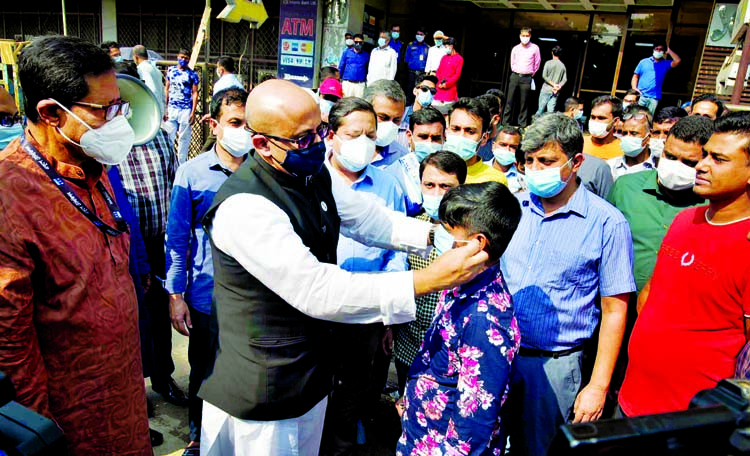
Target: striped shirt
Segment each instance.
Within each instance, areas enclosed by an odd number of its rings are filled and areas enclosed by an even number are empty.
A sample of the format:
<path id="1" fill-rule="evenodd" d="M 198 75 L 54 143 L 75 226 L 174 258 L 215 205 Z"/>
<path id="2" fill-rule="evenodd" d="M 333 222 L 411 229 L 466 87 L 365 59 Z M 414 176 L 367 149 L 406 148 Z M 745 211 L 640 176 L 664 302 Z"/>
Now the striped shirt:
<path id="1" fill-rule="evenodd" d="M 130 204 L 138 218 L 139 224 L 144 238 L 160 236 L 166 232 L 167 216 L 172 186 L 175 176 L 177 160 L 175 151 L 165 131 L 160 129 L 153 140 L 143 145 L 133 147 L 124 162 L 119 165 L 119 169 L 123 186 Z"/>
<path id="2" fill-rule="evenodd" d="M 517 230 L 501 260 L 501 267 L 513 297 L 524 347 L 542 350 L 558 351 L 576 347 L 591 337 L 600 319 L 601 309 L 597 295 L 610 296 L 633 292 L 636 288 L 633 276 L 633 247 L 629 226 L 623 215 L 615 208 L 585 188 L 581 185 L 565 206 L 546 216 L 540 200 L 534 195 L 527 193 L 517 194 L 522 207 L 523 216 Z"/>

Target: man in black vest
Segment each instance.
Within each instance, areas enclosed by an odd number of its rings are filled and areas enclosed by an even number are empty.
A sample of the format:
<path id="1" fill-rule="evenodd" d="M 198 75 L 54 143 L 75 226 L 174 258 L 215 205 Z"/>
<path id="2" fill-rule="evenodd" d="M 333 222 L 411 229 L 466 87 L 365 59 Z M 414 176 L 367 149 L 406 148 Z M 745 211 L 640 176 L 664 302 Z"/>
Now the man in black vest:
<path id="1" fill-rule="evenodd" d="M 332 386 L 332 364 L 327 322 L 399 324 L 415 318 L 415 297 L 456 286 L 473 278 L 487 257 L 475 242 L 446 253 L 425 270 L 377 274 L 352 274 L 336 266 L 336 249 L 339 232 L 358 241 L 378 247 L 425 253 L 433 226 L 389 210 L 334 180 L 323 166 L 326 148 L 322 140 L 329 128 L 320 122 L 320 112 L 314 98 L 292 83 L 273 79 L 258 86 L 247 99 L 247 122 L 253 136 L 255 152 L 221 187 L 203 222 L 210 233 L 215 264 L 215 312 L 218 323 L 219 347 L 213 373 L 205 380 L 199 395 L 205 400 L 201 449 L 205 455 L 318 454 L 327 398 Z"/>

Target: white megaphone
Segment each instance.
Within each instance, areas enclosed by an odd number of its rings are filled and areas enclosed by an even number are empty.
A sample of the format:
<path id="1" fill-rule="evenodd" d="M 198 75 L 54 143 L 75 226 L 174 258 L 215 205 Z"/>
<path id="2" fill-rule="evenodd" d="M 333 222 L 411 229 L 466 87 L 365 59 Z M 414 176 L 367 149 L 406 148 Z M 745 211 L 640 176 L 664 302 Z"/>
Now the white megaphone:
<path id="1" fill-rule="evenodd" d="M 146 85 L 138 79 L 125 74 L 117 74 L 117 82 L 119 89 L 121 99 L 130 103 L 130 113 L 126 118 L 135 133 L 135 138 L 134 145 L 141 145 L 150 141 L 155 137 L 160 128 L 163 114 L 156 97 Z"/>

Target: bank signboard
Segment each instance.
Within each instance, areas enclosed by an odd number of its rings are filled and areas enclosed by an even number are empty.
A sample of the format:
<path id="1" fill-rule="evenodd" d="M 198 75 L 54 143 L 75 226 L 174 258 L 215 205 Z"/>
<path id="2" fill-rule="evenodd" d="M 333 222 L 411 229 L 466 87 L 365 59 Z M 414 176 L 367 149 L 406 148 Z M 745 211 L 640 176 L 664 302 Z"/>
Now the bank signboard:
<path id="1" fill-rule="evenodd" d="M 318 0 L 281 0 L 280 9 L 279 43 L 278 60 L 278 78 L 291 81 L 305 88 L 313 88 L 315 70 L 315 49 L 316 29 L 318 10 Z"/>

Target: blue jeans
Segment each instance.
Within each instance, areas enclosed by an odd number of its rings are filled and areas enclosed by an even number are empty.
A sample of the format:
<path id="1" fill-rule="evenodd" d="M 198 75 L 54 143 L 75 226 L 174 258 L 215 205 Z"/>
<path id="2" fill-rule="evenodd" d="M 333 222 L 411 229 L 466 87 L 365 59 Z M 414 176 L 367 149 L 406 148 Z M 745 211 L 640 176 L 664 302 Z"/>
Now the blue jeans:
<path id="1" fill-rule="evenodd" d="M 565 424 L 572 416 L 574 403 L 581 386 L 581 371 L 582 351 L 558 358 L 516 355 L 511 372 L 508 398 L 502 412 L 503 431 L 509 436 L 512 455 L 545 456 L 560 425 Z"/>
<path id="2" fill-rule="evenodd" d="M 659 102 L 659 100 L 654 98 L 646 97 L 648 96 L 641 95 L 639 99 L 639 105 L 646 107 L 651 112 L 652 116 L 654 115 Z"/>
<path id="3" fill-rule="evenodd" d="M 554 112 L 557 104 L 558 95 L 550 92 L 541 91 L 539 97 L 537 116 L 546 112 Z"/>

